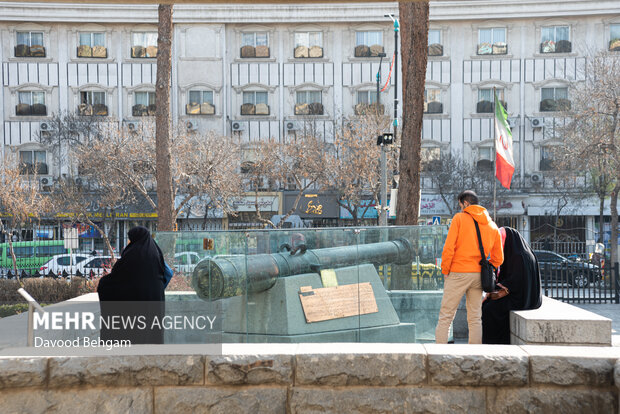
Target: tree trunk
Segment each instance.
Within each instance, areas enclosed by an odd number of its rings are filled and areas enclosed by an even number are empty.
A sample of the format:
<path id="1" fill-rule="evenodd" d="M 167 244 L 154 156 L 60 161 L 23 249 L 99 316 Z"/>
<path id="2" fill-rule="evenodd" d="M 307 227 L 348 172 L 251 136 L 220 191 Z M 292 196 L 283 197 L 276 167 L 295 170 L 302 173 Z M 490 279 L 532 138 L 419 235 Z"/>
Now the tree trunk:
<path id="1" fill-rule="evenodd" d="M 156 173 L 158 204 L 157 208 L 158 218 L 158 230 L 165 231 L 172 231 L 174 227 L 174 210 L 171 170 L 171 152 L 170 148 L 171 122 L 170 97 L 171 79 L 171 54 L 172 32 L 172 4 L 160 4 L 158 10 L 159 18 L 158 31 L 157 71 L 156 88 Z"/>
<path id="2" fill-rule="evenodd" d="M 429 0 L 413 2 L 403 1 L 399 3 L 399 9 L 401 36 L 402 75 L 402 94 L 403 98 L 401 146 L 399 160 L 400 180 L 399 184 L 398 205 L 396 221 L 397 225 L 416 225 L 419 215 L 420 193 L 420 160 L 424 97 L 427 60 L 427 51 L 429 16 Z"/>

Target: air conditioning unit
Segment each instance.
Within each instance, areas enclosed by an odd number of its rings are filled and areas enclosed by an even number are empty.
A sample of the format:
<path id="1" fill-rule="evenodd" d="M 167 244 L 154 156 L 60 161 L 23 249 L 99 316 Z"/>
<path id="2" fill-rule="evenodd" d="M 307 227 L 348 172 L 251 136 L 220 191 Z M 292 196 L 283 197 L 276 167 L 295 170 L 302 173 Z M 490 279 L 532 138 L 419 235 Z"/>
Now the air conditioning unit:
<path id="1" fill-rule="evenodd" d="M 542 174 L 536 173 L 532 173 L 530 177 L 530 180 L 533 185 L 537 185 L 542 184 L 543 178 Z"/>
<path id="2" fill-rule="evenodd" d="M 234 121 L 236 122 L 232 122 L 231 127 L 233 132 L 234 131 L 243 131 L 245 128 L 244 124 L 240 122 Z"/>
<path id="3" fill-rule="evenodd" d="M 186 121 L 185 125 L 188 131 L 192 131 L 197 130 L 198 126 L 195 122 L 190 121 Z"/>
<path id="4" fill-rule="evenodd" d="M 49 192 L 51 191 L 52 179 L 49 177 L 41 177 L 40 176 L 39 181 L 41 188 L 42 191 Z"/>
<path id="5" fill-rule="evenodd" d="M 137 132 L 139 127 L 139 123 L 137 122 L 125 121 L 125 125 L 127 129 L 131 132 Z"/>
<path id="6" fill-rule="evenodd" d="M 529 118 L 531 127 L 534 128 L 540 128 L 544 126 L 544 118 Z"/>
<path id="7" fill-rule="evenodd" d="M 285 124 L 286 131 L 296 131 L 301 129 L 299 123 L 292 121 L 287 121 Z"/>
<path id="8" fill-rule="evenodd" d="M 514 117 L 512 118 L 507 118 L 507 121 L 508 125 L 511 129 L 511 131 L 514 127 L 518 126 L 519 122 L 519 118 L 518 117 Z"/>
<path id="9" fill-rule="evenodd" d="M 50 122 L 40 122 L 40 131 L 45 132 L 47 132 L 52 131 L 56 129 L 56 125 L 54 123 Z"/>

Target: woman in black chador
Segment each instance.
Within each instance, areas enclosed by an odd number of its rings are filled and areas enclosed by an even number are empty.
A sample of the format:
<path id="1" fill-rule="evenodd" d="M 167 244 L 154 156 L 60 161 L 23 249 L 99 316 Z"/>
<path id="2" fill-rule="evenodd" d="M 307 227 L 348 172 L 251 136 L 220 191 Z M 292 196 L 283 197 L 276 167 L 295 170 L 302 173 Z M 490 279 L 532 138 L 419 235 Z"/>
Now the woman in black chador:
<path id="1" fill-rule="evenodd" d="M 165 266 L 162 252 L 153 239 L 148 229 L 137 225 L 128 232 L 129 243 L 122 252 L 121 257 L 113 266 L 111 273 L 101 278 L 97 290 L 100 302 L 102 317 L 107 320 L 127 318 L 137 321 L 133 328 L 120 329 L 112 325 L 104 326 L 102 320 L 101 333 L 101 340 L 111 340 L 129 339 L 132 344 L 140 343 L 144 344 L 163 343 L 163 331 L 160 326 L 164 312 L 165 288 L 164 270 Z"/>
<path id="2" fill-rule="evenodd" d="M 509 227 L 503 227 L 506 235 L 504 245 L 504 262 L 500 267 L 498 282 L 506 289 L 508 294 L 498 299 L 492 300 L 495 295 L 489 294 L 482 306 L 483 344 L 510 344 L 509 314 L 511 310 L 526 310 L 540 308 L 542 299 L 541 285 L 538 262 L 529 245 L 516 230 Z"/>

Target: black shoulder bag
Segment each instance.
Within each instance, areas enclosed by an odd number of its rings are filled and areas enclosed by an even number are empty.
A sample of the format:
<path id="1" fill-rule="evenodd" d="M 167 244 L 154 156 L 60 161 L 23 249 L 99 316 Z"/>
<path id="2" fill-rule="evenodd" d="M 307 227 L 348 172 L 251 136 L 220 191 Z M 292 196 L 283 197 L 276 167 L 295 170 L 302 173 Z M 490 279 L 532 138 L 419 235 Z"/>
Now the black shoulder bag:
<path id="1" fill-rule="evenodd" d="M 497 290 L 496 284 L 497 282 L 497 270 L 486 258 L 483 247 L 479 226 L 476 220 L 472 216 L 476 229 L 480 253 L 482 258 L 480 262 L 481 268 L 481 280 L 482 288 L 484 292 L 493 292 Z"/>

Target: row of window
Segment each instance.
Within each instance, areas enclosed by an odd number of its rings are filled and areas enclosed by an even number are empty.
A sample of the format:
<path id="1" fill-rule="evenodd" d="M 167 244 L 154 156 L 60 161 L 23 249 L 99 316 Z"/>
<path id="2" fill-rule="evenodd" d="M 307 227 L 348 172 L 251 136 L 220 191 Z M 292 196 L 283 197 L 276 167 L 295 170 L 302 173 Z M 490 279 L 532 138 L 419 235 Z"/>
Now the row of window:
<path id="1" fill-rule="evenodd" d="M 17 116 L 46 116 L 45 93 L 38 91 L 20 91 L 18 95 Z M 564 87 L 541 88 L 540 112 L 550 112 L 570 109 L 570 102 L 568 98 L 568 88 Z M 188 96 L 189 100 L 186 109 L 186 115 L 215 115 L 214 96 L 212 91 L 190 90 Z M 267 91 L 245 91 L 242 95 L 241 115 L 269 115 L 269 96 Z M 80 104 L 78 108 L 79 115 L 108 115 L 106 103 L 106 93 L 97 91 L 81 91 L 80 96 Z M 323 114 L 321 91 L 296 91 L 295 115 L 318 115 Z M 154 115 L 155 107 L 155 92 L 135 92 L 132 116 L 149 116 Z M 440 89 L 425 89 L 424 98 L 424 112 L 430 114 L 443 114 L 442 94 Z M 493 113 L 493 88 L 478 89 L 478 98 L 476 106 L 476 113 Z M 362 114 L 364 110 L 376 104 L 377 100 L 376 91 L 358 91 L 355 109 L 357 114 Z M 496 89 L 499 99 L 508 110 L 504 94 L 504 89 Z M 382 109 L 378 112 L 383 113 Z"/>
<path id="2" fill-rule="evenodd" d="M 299 58 L 319 58 L 323 56 L 323 33 L 319 31 L 310 31 L 306 32 L 294 32 L 294 57 Z M 15 51 L 15 57 L 45 57 L 44 33 L 39 31 L 19 31 L 17 35 Z M 77 57 L 100 58 L 107 58 L 107 53 L 105 32 L 80 32 L 78 38 Z M 268 32 L 247 32 L 242 34 L 241 58 L 266 58 L 270 57 Z M 355 57 L 367 57 L 376 56 L 383 51 L 383 31 L 357 31 L 356 36 L 356 42 Z M 152 32 L 131 33 L 131 58 L 155 58 L 157 54 L 157 32 Z"/>
<path id="3" fill-rule="evenodd" d="M 569 26 L 545 26 L 541 28 L 540 53 L 570 53 L 572 49 Z M 477 54 L 482 55 L 493 54 L 508 54 L 506 28 L 502 27 L 495 28 L 482 28 L 478 30 L 478 39 Z M 442 33 L 440 29 L 430 29 L 428 35 L 428 52 L 429 56 L 443 56 Z M 610 32 L 608 49 L 611 51 L 620 51 L 620 24 L 611 24 L 609 27 Z"/>
<path id="4" fill-rule="evenodd" d="M 565 110 L 569 110 L 571 105 L 568 96 L 568 87 L 549 87 L 547 88 L 541 88 L 541 97 L 539 109 L 540 112 L 553 112 Z M 439 114 L 443 113 L 442 95 L 440 89 L 425 89 L 424 98 L 424 112 L 430 114 Z M 484 88 L 478 90 L 478 98 L 476 106 L 476 113 L 493 113 L 494 107 L 493 88 Z M 496 89 L 497 94 L 505 109 L 508 109 L 504 96 L 504 89 Z"/>

